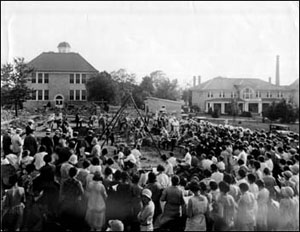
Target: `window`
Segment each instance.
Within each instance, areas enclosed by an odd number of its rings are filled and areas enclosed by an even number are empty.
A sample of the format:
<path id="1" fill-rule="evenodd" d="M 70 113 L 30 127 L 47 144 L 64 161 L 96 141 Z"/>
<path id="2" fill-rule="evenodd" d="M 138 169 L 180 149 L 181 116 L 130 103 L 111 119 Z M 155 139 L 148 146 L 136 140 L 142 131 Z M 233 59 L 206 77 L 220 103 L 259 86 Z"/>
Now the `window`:
<path id="1" fill-rule="evenodd" d="M 86 90 L 82 90 L 82 94 L 81 98 L 82 100 L 86 100 Z"/>
<path id="2" fill-rule="evenodd" d="M 33 100 L 36 100 L 37 93 L 36 92 L 38 91 L 34 91 L 33 90 L 32 95 L 31 99 Z"/>
<path id="3" fill-rule="evenodd" d="M 32 83 L 36 83 L 36 73 L 32 73 Z"/>
<path id="4" fill-rule="evenodd" d="M 85 84 L 86 82 L 86 74 L 82 74 L 82 84 Z"/>
<path id="5" fill-rule="evenodd" d="M 70 90 L 70 100 L 74 100 L 74 90 Z"/>
<path id="6" fill-rule="evenodd" d="M 256 92 L 256 98 L 260 98 L 261 96 L 261 92 L 257 91 Z"/>
<path id="7" fill-rule="evenodd" d="M 213 96 L 212 92 L 208 92 L 208 98 L 212 98 Z"/>
<path id="8" fill-rule="evenodd" d="M 44 83 L 49 83 L 49 75 L 50 74 L 46 73 L 44 75 Z"/>
<path id="9" fill-rule="evenodd" d="M 49 90 L 44 90 L 44 100 L 49 100 Z"/>
<path id="10" fill-rule="evenodd" d="M 43 83 L 43 73 L 38 73 L 38 83 Z"/>
<path id="11" fill-rule="evenodd" d="M 246 99 L 252 99 L 253 97 L 253 90 L 249 88 L 245 88 L 243 91 L 243 98 Z"/>
<path id="12" fill-rule="evenodd" d="M 70 74 L 70 84 L 73 84 L 74 82 L 74 74 Z"/>
<path id="13" fill-rule="evenodd" d="M 38 90 L 38 100 L 43 100 L 43 90 Z"/>
<path id="14" fill-rule="evenodd" d="M 279 91 L 277 97 L 279 98 L 283 98 L 283 93 Z"/>
<path id="15" fill-rule="evenodd" d="M 80 84 L 80 74 L 76 74 L 76 84 Z"/>
<path id="16" fill-rule="evenodd" d="M 80 90 L 76 90 L 76 100 L 80 100 Z"/>

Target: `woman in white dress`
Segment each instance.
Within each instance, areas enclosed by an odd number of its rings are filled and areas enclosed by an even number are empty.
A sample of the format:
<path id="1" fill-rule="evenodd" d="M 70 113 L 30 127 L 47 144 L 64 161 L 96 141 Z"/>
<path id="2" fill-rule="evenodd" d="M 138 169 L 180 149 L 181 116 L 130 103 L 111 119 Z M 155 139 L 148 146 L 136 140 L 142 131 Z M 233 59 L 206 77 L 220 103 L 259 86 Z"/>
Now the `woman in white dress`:
<path id="1" fill-rule="evenodd" d="M 107 194 L 104 185 L 101 183 L 102 179 L 101 175 L 98 171 L 94 175 L 94 176 L 92 181 L 88 183 L 86 193 L 87 200 L 88 200 L 86 216 L 85 219 L 88 224 L 90 227 L 91 231 L 96 230 L 94 231 L 100 230 L 102 229 L 105 223 L 106 202 Z"/>

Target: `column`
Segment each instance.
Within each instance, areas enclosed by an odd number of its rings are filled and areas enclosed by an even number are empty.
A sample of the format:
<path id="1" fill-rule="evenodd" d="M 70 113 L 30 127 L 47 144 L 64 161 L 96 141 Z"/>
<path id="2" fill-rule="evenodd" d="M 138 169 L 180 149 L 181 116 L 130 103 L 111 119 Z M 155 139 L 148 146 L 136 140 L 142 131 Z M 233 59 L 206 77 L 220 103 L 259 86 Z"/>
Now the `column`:
<path id="1" fill-rule="evenodd" d="M 262 102 L 259 102 L 258 105 L 258 113 L 261 114 L 262 112 Z"/>
<path id="2" fill-rule="evenodd" d="M 223 101 L 221 104 L 221 114 L 225 114 L 225 103 Z"/>
<path id="3" fill-rule="evenodd" d="M 247 102 L 245 102 L 245 104 L 244 108 L 245 106 L 244 111 L 248 112 L 249 110 L 249 103 Z"/>

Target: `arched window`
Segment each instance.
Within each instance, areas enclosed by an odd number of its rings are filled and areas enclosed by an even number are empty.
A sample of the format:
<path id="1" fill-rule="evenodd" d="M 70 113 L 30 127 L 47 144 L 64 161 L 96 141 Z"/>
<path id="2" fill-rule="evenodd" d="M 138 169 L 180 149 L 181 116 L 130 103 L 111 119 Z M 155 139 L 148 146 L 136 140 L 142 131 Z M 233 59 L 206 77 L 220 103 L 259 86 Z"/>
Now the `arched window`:
<path id="1" fill-rule="evenodd" d="M 252 99 L 253 97 L 253 95 L 254 91 L 250 88 L 245 88 L 242 93 L 243 99 Z"/>
<path id="2" fill-rule="evenodd" d="M 63 105 L 63 97 L 59 95 L 55 98 L 55 103 L 58 107 L 59 106 Z"/>

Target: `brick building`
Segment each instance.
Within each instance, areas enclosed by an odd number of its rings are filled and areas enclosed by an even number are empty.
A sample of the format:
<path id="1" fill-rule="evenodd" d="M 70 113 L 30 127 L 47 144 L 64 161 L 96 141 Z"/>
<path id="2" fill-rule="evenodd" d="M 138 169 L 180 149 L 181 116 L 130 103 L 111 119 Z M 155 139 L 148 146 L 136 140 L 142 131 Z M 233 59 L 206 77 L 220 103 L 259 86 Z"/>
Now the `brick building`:
<path id="1" fill-rule="evenodd" d="M 32 99 L 25 102 L 24 107 L 40 107 L 50 102 L 51 106 L 62 107 L 67 103 L 84 104 L 87 100 L 87 94 L 85 84 L 87 79 L 99 72 L 79 54 L 74 52 L 70 52 L 70 46 L 67 42 L 63 42 L 58 45 L 58 52 L 44 52 L 29 62 L 28 65 L 32 66 L 35 70 L 32 74 L 31 80 L 28 82 L 28 86 L 36 90 L 32 95 Z"/>
<path id="2" fill-rule="evenodd" d="M 299 107 L 299 79 L 289 86 L 280 86 L 279 67 L 279 56 L 277 56 L 276 69 L 276 84 L 271 84 L 271 78 L 269 78 L 269 82 L 256 78 L 236 78 L 216 77 L 201 84 L 201 76 L 198 77 L 198 85 L 196 85 L 196 75 L 194 78 L 194 86 L 190 89 L 192 93 L 192 105 L 197 105 L 200 109 L 201 112 L 208 112 L 210 108 L 212 110 L 218 109 L 221 114 L 229 114 L 232 109 L 233 105 L 236 105 L 239 113 L 244 111 L 256 114 L 261 114 L 273 101 L 277 102 L 283 99 L 294 104 Z"/>

